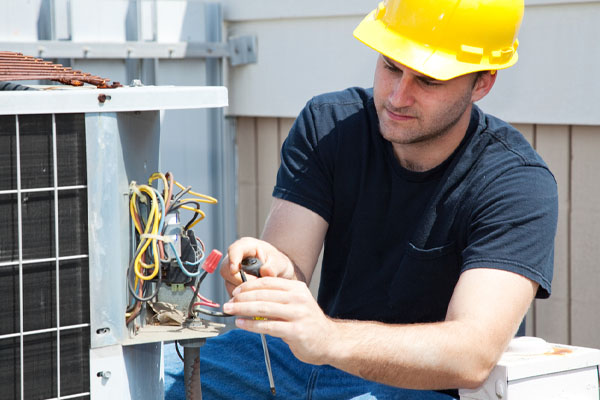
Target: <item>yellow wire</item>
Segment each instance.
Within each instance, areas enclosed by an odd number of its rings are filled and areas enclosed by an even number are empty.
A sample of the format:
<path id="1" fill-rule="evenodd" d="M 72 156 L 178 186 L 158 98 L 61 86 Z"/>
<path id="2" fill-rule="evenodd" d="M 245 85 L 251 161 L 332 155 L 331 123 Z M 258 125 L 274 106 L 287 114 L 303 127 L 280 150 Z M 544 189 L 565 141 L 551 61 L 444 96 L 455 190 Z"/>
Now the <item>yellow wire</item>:
<path id="1" fill-rule="evenodd" d="M 140 242 L 137 253 L 138 253 L 134 261 L 134 270 L 135 274 L 139 279 L 146 280 L 152 280 L 158 273 L 160 268 L 157 243 L 157 238 L 148 239 L 146 238 Z M 151 198 L 151 209 L 144 234 L 158 235 L 158 230 L 160 219 L 160 215 L 157 204 L 158 201 L 155 193 L 153 189 L 146 185 L 139 185 L 138 188 L 141 192 L 146 192 Z M 153 247 L 153 254 L 154 264 L 147 264 L 140 260 L 151 243 Z M 141 268 L 149 269 L 152 268 L 154 269 L 150 275 L 142 275 Z"/>
<path id="2" fill-rule="evenodd" d="M 137 272 L 136 269 L 136 275 L 145 280 L 153 279 L 160 267 L 158 255 L 157 239 L 150 239 L 146 238 L 140 245 L 142 248 L 139 253 L 135 265 L 147 269 L 154 268 L 154 272 L 150 275 L 146 276 L 141 274 L 141 271 Z M 140 190 L 150 194 L 152 198 L 152 205 L 150 209 L 150 216 L 148 219 L 148 225 L 144 233 L 149 233 L 153 235 L 158 235 L 158 227 L 160 223 L 160 212 L 158 209 L 158 202 L 154 190 L 148 186 L 140 186 Z M 152 249 L 154 257 L 154 264 L 147 264 L 142 261 L 142 256 L 150 244 L 152 244 Z M 153 228 L 150 230 L 150 225 Z"/>
<path id="3" fill-rule="evenodd" d="M 202 210 L 194 208 L 187 206 L 182 206 L 179 208 L 181 208 L 193 211 L 199 214 L 200 216 L 191 224 L 187 227 L 188 230 L 192 228 L 194 226 L 199 222 L 203 220 L 206 216 L 204 212 Z"/>
<path id="4" fill-rule="evenodd" d="M 135 202 L 137 196 L 135 192 L 134 192 L 131 197 L 130 202 L 130 215 L 137 231 L 138 233 L 142 233 L 142 231 L 141 227 L 138 223 L 138 221 L 135 217 L 135 215 L 139 215 L 136 204 L 136 200 Z"/>
<path id="5" fill-rule="evenodd" d="M 166 177 L 163 173 L 158 172 L 154 172 L 150 177 L 147 184 L 151 186 L 152 182 L 157 179 L 161 179 L 163 183 L 163 198 L 165 202 L 167 201 L 168 189 L 168 183 Z"/>
<path id="6" fill-rule="evenodd" d="M 148 219 L 144 230 L 142 233 L 141 219 L 137 205 L 137 199 L 138 195 L 134 192 L 131 197 L 129 206 L 131 216 L 138 234 L 143 234 L 160 235 L 158 228 L 160 224 L 161 215 L 158 205 L 158 201 L 155 193 L 151 186 L 152 181 L 160 179 L 164 185 L 163 196 L 167 198 L 169 188 L 167 179 L 165 175 L 159 172 L 155 172 L 150 177 L 148 181 L 148 185 L 137 185 L 138 192 L 143 192 L 149 195 L 151 199 L 151 207 Z M 146 238 L 141 240 L 136 251 L 137 255 L 134 261 L 135 283 L 135 289 L 139 283 L 138 279 L 147 281 L 156 277 L 160 270 L 160 264 L 158 247 L 156 238 Z M 189 190 L 188 193 L 196 198 L 181 199 L 180 204 L 191 203 L 197 203 L 216 204 L 219 202 L 215 198 Z M 192 223 L 188 228 L 189 229 L 205 218 L 206 214 L 198 208 L 194 208 L 190 206 L 182 205 L 181 208 L 192 211 L 198 214 L 197 220 Z M 141 259 L 143 255 L 151 244 L 153 248 L 153 264 L 145 264 Z M 152 275 L 142 275 L 142 269 L 152 269 Z M 180 189 L 185 190 L 186 188 L 178 182 L 174 180 L 173 181 Z M 136 214 L 140 220 L 135 218 Z"/>
<path id="7" fill-rule="evenodd" d="M 210 196 L 194 192 L 190 190 L 190 191 L 186 192 L 192 195 L 197 197 L 201 200 L 195 200 L 197 201 L 209 204 L 217 204 L 218 200 Z M 178 182 L 174 180 L 175 185 L 179 187 L 180 189 L 185 190 L 186 188 Z"/>

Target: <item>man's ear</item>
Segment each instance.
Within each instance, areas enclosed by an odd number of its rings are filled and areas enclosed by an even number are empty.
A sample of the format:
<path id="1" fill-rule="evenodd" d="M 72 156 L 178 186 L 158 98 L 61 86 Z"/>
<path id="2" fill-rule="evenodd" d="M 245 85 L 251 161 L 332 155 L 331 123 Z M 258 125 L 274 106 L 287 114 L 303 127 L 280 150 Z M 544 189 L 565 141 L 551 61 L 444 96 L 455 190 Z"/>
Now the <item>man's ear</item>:
<path id="1" fill-rule="evenodd" d="M 477 74 L 476 82 L 474 84 L 471 101 L 474 102 L 480 100 L 487 95 L 492 88 L 496 80 L 498 72 L 496 71 L 485 71 L 485 72 Z"/>

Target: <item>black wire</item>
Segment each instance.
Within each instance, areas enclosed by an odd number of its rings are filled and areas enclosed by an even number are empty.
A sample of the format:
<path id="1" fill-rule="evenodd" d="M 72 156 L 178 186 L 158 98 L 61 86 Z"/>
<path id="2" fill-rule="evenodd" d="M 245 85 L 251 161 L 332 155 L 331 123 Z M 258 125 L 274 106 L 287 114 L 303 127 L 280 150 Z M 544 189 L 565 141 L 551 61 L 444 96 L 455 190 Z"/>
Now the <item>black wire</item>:
<path id="1" fill-rule="evenodd" d="M 197 316 L 194 312 L 193 304 L 194 304 L 197 297 L 199 291 L 200 285 L 204 279 L 208 275 L 207 271 L 203 271 L 205 272 L 196 278 L 195 287 L 194 293 L 191 301 L 188 307 L 188 318 L 194 318 Z M 200 307 L 196 307 L 195 310 L 200 313 L 211 316 L 218 317 L 232 317 L 233 315 L 218 311 L 213 311 L 205 309 Z"/>
<path id="2" fill-rule="evenodd" d="M 179 192 L 174 196 L 173 197 L 173 203 L 177 203 L 181 198 L 191 190 L 191 186 L 188 186 L 188 187 L 184 189 Z"/>
<path id="3" fill-rule="evenodd" d="M 212 311 L 208 310 L 198 307 L 196 307 L 195 310 L 200 313 L 211 316 L 218 317 L 233 317 L 234 315 L 229 314 L 222 312 L 216 311 Z"/>
<path id="4" fill-rule="evenodd" d="M 195 209 L 200 211 L 201 207 L 201 206 L 200 202 L 194 201 L 193 199 L 189 199 L 184 202 L 178 202 L 173 205 L 170 207 L 170 211 L 178 210 L 180 208 L 184 205 L 187 205 L 192 204 L 196 206 Z M 193 216 L 190 221 L 189 220 L 183 229 L 182 230 L 187 231 L 190 225 L 198 218 L 198 214 L 197 212 L 193 212 Z"/>
<path id="5" fill-rule="evenodd" d="M 190 219 L 184 227 L 184 231 L 187 231 L 192 224 L 197 218 L 198 217 L 198 213 L 197 212 L 193 212 L 192 218 Z M 195 205 L 196 206 L 196 210 L 200 210 L 200 204 L 195 202 L 190 202 L 190 203 Z"/>
<path id="6" fill-rule="evenodd" d="M 182 356 L 178 347 L 178 341 L 175 341 L 175 347 L 177 354 L 178 355 L 182 362 L 184 362 L 184 357 Z"/>
<path id="7" fill-rule="evenodd" d="M 193 312 L 193 304 L 195 303 L 199 290 L 200 285 L 207 275 L 208 273 L 207 271 L 203 271 L 202 275 L 197 276 L 194 283 L 194 291 L 193 296 L 189 304 L 188 309 L 188 317 L 195 317 L 195 315 Z"/>

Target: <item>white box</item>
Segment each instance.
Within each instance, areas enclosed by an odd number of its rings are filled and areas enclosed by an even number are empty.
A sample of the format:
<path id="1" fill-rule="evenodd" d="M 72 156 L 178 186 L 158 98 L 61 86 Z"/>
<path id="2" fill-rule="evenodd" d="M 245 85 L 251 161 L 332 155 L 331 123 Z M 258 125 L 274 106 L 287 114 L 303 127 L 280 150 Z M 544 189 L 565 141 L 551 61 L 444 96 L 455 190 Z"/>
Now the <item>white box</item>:
<path id="1" fill-rule="evenodd" d="M 460 400 L 600 400 L 599 366 L 600 362 L 600 350 L 588 348 L 546 343 L 543 339 L 530 337 L 520 337 L 513 340 L 488 378 L 482 386 L 476 389 L 459 389 Z"/>

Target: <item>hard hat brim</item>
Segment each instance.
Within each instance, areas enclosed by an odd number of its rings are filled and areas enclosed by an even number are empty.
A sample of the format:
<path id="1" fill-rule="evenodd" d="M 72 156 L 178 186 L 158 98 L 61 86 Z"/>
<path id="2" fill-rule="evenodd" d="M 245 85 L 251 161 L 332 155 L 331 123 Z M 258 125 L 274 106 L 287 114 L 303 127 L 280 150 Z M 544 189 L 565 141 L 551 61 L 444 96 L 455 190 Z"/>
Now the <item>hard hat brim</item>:
<path id="1" fill-rule="evenodd" d="M 502 64 L 490 63 L 485 59 L 478 63 L 463 62 L 457 59 L 457 55 L 446 52 L 442 49 L 420 43 L 403 36 L 387 28 L 384 22 L 376 17 L 376 9 L 366 16 L 353 32 L 354 37 L 369 47 L 382 54 L 414 70 L 438 80 L 448 80 L 469 73 L 486 70 L 495 70 L 507 68 L 515 64 L 519 58 L 516 50 L 511 59 Z"/>

